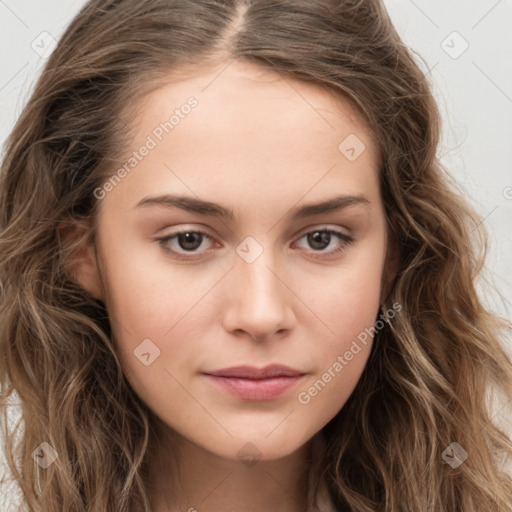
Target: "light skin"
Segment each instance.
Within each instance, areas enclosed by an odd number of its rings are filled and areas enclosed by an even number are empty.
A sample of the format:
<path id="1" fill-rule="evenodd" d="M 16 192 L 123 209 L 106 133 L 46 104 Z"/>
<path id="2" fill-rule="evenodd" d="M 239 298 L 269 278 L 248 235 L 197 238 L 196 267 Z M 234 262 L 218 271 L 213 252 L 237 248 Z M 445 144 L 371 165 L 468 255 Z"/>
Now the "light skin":
<path id="1" fill-rule="evenodd" d="M 140 147 L 155 128 L 192 95 L 199 103 L 127 176 L 101 199 L 95 247 L 87 247 L 74 267 L 74 276 L 83 287 L 106 304 L 119 357 L 133 389 L 160 420 L 161 436 L 151 464 L 150 492 L 155 512 L 198 510 L 202 512 L 242 510 L 296 512 L 303 510 L 306 472 L 312 437 L 340 411 L 355 387 L 370 354 L 371 341 L 307 404 L 299 403 L 298 394 L 309 389 L 365 329 L 374 325 L 390 274 L 385 255 L 388 249 L 385 216 L 378 183 L 378 155 L 370 131 L 346 99 L 336 104 L 332 94 L 312 84 L 289 79 L 249 64 L 234 61 L 177 79 L 169 74 L 169 83 L 144 97 L 131 152 Z M 240 365 L 262 367 L 272 363 L 286 364 L 305 374 L 294 388 L 271 400 L 246 400 L 213 386 L 202 372 Z M 177 195 L 214 203 L 232 211 L 232 218 L 187 211 L 168 204 L 137 206 L 142 200 L 167 195 Z M 355 134 L 367 148 L 352 162 L 337 148 L 348 135 Z M 301 216 L 294 215 L 303 206 L 325 202 L 339 196 L 346 196 L 338 209 Z M 161 354 L 147 367 L 133 353 L 145 338 L 159 348 Z M 235 251 L 248 236 L 257 244 L 245 247 L 251 253 L 263 250 L 250 264 Z M 240 450 L 249 443 L 256 447 L 259 460 L 252 466 L 241 460 Z M 179 231 L 205 231 L 210 238 L 199 235 L 158 241 Z M 164 247 L 177 251 L 189 260 L 174 258 Z M 321 236 L 322 229 L 341 233 Z"/>

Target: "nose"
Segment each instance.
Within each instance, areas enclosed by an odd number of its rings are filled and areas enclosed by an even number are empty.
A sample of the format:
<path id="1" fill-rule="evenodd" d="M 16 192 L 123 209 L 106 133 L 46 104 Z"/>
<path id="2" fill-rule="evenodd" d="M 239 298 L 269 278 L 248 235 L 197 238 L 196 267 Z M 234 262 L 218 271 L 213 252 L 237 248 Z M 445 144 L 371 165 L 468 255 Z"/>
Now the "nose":
<path id="1" fill-rule="evenodd" d="M 295 320 L 293 305 L 295 296 L 293 292 L 288 286 L 286 275 L 275 268 L 275 261 L 271 256 L 269 251 L 264 251 L 252 264 L 245 261 L 237 256 L 233 268 L 224 284 L 225 288 L 223 307 L 223 325 L 226 331 L 240 336 L 244 335 L 258 341 L 264 341 L 275 336 L 282 335 L 293 327 Z"/>

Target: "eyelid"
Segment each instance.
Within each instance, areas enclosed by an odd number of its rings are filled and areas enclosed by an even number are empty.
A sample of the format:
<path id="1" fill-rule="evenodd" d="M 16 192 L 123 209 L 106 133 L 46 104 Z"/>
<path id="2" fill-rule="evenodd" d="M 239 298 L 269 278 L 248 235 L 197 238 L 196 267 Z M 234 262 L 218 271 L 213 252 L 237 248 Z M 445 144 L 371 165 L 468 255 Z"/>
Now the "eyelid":
<path id="1" fill-rule="evenodd" d="M 295 239 L 300 238 L 306 234 L 316 231 L 329 231 L 338 232 L 346 237 L 350 237 L 352 235 L 349 233 L 344 233 L 342 230 L 350 231 L 346 228 L 344 228 L 337 225 L 321 224 L 323 223 L 317 224 L 313 224 L 307 227 L 300 230 L 294 237 Z"/>

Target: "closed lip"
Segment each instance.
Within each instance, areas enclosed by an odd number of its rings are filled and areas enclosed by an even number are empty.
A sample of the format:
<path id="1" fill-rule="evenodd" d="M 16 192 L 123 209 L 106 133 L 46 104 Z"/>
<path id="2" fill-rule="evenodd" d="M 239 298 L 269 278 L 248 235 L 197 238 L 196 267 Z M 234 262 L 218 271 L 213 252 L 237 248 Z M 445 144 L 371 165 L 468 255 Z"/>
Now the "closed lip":
<path id="1" fill-rule="evenodd" d="M 237 366 L 204 372 L 207 375 L 218 377 L 251 379 L 256 380 L 260 380 L 278 377 L 300 377 L 306 373 L 287 366 L 279 364 L 271 364 L 261 368 L 248 365 Z"/>

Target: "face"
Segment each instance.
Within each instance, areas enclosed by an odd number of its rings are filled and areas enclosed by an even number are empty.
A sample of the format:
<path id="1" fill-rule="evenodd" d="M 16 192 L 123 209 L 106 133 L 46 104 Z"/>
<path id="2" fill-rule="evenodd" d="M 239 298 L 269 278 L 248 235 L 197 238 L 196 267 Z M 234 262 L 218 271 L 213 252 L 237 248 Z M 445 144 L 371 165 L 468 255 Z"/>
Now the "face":
<path id="1" fill-rule="evenodd" d="M 236 459 L 251 442 L 259 457 L 269 460 L 285 456 L 302 446 L 340 411 L 355 387 L 367 361 L 373 339 L 368 335 L 364 344 L 360 333 L 374 326 L 381 298 L 387 242 L 385 219 L 378 183 L 378 155 L 370 132 L 347 101 L 306 82 L 292 80 L 248 64 L 234 63 L 176 80 L 170 75 L 168 84 L 150 93 L 138 104 L 141 114 L 130 152 L 137 152 L 126 168 L 95 193 L 101 204 L 92 271 L 80 273 L 83 286 L 106 302 L 119 355 L 133 389 L 167 427 L 195 445 L 225 458 Z"/>

